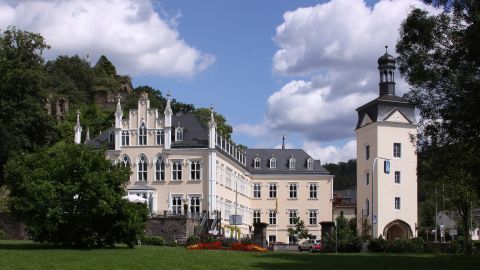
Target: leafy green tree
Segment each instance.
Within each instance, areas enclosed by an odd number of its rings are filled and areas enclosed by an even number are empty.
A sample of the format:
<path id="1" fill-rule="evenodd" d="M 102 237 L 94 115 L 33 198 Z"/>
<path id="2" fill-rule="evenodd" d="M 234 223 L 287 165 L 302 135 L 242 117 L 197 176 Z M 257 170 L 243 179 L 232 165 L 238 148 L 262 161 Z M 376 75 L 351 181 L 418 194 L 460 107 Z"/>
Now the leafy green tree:
<path id="1" fill-rule="evenodd" d="M 217 132 L 222 136 L 227 139 L 231 139 L 231 133 L 233 132 L 233 128 L 227 122 L 224 116 L 214 111 L 214 118 L 217 125 Z M 196 108 L 193 113 L 200 122 L 206 126 L 208 126 L 209 121 L 210 123 L 211 112 L 209 108 Z"/>
<path id="2" fill-rule="evenodd" d="M 48 80 L 48 89 L 51 93 L 53 95 L 66 97 L 71 104 L 89 103 L 93 102 L 94 94 L 95 74 L 88 61 L 79 57 L 78 54 L 74 56 L 60 56 L 53 60 L 47 62 L 45 68 L 50 77 Z"/>
<path id="3" fill-rule="evenodd" d="M 334 175 L 334 190 L 340 190 L 351 189 L 356 187 L 356 159 L 352 159 L 346 162 L 340 162 L 336 164 L 330 163 L 324 164 L 324 166 L 330 173 Z"/>
<path id="4" fill-rule="evenodd" d="M 294 227 L 289 227 L 288 230 L 288 236 L 292 237 L 295 239 L 295 243 L 298 243 L 299 240 L 306 239 L 310 237 L 311 236 L 308 229 L 306 227 L 304 221 L 297 217 L 294 220 Z"/>
<path id="5" fill-rule="evenodd" d="M 12 151 L 16 150 L 31 151 L 38 147 L 55 142 L 57 137 L 54 120 L 48 115 L 44 109 L 45 92 L 47 76 L 44 70 L 44 61 L 42 55 L 43 51 L 49 48 L 41 35 L 19 30 L 14 27 L 10 27 L 0 34 L 0 159 L 0 185 L 4 174 L 3 167 Z"/>
<path id="6" fill-rule="evenodd" d="M 102 55 L 97 62 L 93 69 L 95 74 L 95 91 L 98 92 L 109 92 L 107 91 L 117 92 L 120 90 L 121 82 L 116 78 L 117 74 L 115 66 L 109 61 L 105 55 Z"/>
<path id="7" fill-rule="evenodd" d="M 410 85 L 412 90 L 405 96 L 419 108 L 421 118 L 420 125 L 421 131 L 417 139 L 420 147 L 420 157 L 428 160 L 420 160 L 419 171 L 423 170 L 433 172 L 430 176 L 424 174 L 419 178 L 429 179 L 433 186 L 443 179 L 447 194 L 451 195 L 450 202 L 461 212 L 465 212 L 465 207 L 472 204 L 472 199 L 480 194 L 480 161 L 479 157 L 480 144 L 480 91 L 480 2 L 468 0 L 428 0 L 427 3 L 443 10 L 438 14 L 432 14 L 420 9 L 414 9 L 402 24 L 399 41 L 396 47 L 401 74 Z M 460 191 L 474 191 L 477 195 L 454 196 Z M 468 231 L 467 225 L 463 224 L 463 230 Z M 457 177 L 464 180 L 457 181 Z"/>
<path id="8" fill-rule="evenodd" d="M 55 243 L 60 245 L 80 247 L 95 247 L 110 246 L 120 242 L 132 247 L 142 235 L 144 228 L 148 210 L 144 204 L 133 204 L 122 198 L 125 194 L 125 186 L 130 172 L 129 168 L 118 166 L 105 158 L 105 152 L 80 144 L 59 143 L 50 148 L 45 148 L 32 154 L 19 154 L 10 159 L 6 166 L 6 182 L 10 191 L 9 202 L 9 207 L 12 213 L 26 224 L 29 233 L 34 241 Z"/>
<path id="9" fill-rule="evenodd" d="M 337 246 L 337 252 L 359 252 L 361 249 L 361 242 L 360 237 L 357 236 L 356 225 L 356 219 L 347 220 L 344 216 L 338 216 L 336 219 L 336 232 L 334 231 L 332 235 L 327 235 L 326 238 L 327 238 L 324 242 L 324 249 L 328 251 L 335 251 L 335 246 Z M 338 240 L 336 243 L 336 238 Z"/>

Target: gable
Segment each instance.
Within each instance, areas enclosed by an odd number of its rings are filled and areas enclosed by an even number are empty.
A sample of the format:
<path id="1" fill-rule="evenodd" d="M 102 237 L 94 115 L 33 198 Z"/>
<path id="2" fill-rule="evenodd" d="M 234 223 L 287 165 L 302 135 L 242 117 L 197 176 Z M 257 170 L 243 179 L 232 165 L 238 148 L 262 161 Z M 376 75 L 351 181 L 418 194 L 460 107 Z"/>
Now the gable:
<path id="1" fill-rule="evenodd" d="M 366 125 L 371 124 L 373 122 L 371 118 L 370 118 L 368 114 L 365 114 L 361 122 L 360 127 L 362 127 Z"/>
<path id="2" fill-rule="evenodd" d="M 384 121 L 392 122 L 405 123 L 410 123 L 410 122 L 406 116 L 401 113 L 398 109 L 396 109 L 394 110 L 384 118 Z"/>

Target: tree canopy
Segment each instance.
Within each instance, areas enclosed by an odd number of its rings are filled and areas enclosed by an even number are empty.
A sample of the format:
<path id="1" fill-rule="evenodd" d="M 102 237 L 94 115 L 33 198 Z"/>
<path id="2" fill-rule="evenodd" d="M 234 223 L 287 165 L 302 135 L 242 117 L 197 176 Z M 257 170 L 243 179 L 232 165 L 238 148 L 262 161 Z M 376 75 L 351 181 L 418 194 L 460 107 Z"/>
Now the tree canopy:
<path id="1" fill-rule="evenodd" d="M 352 159 L 346 162 L 339 162 L 338 164 L 332 163 L 328 163 L 323 165 L 330 173 L 334 175 L 334 190 L 355 189 L 356 185 L 356 159 Z"/>
<path id="2" fill-rule="evenodd" d="M 426 202 L 420 205 L 421 215 L 431 215 L 432 201 L 434 190 L 440 184 L 445 187 L 447 197 L 452 206 L 456 208 L 464 221 L 469 219 L 470 209 L 480 192 L 480 116 L 480 35 L 480 2 L 468 0 L 427 0 L 425 2 L 443 10 L 438 14 L 432 14 L 417 8 L 412 10 L 401 26 L 399 42 L 396 47 L 400 72 L 411 87 L 405 98 L 415 104 L 420 113 L 420 131 L 417 140 L 419 144 L 419 183 L 421 188 L 430 189 L 420 191 L 420 199 Z M 462 221 L 464 236 L 468 231 L 468 224 Z M 466 249 L 470 248 L 469 241 L 465 241 Z M 427 220 L 421 218 L 421 223 L 428 224 Z"/>
<path id="3" fill-rule="evenodd" d="M 126 194 L 125 187 L 131 169 L 112 164 L 109 160 L 105 159 L 105 152 L 85 145 L 77 145 L 65 143 L 59 143 L 50 148 L 45 148 L 31 154 L 18 154 L 9 160 L 6 166 L 6 182 L 10 191 L 9 200 L 9 208 L 15 216 L 24 222 L 30 235 L 34 241 L 55 243 L 67 246 L 92 247 L 111 246 L 116 243 L 125 243 L 132 247 L 143 233 L 148 210 L 144 204 L 133 204 L 122 198 Z"/>

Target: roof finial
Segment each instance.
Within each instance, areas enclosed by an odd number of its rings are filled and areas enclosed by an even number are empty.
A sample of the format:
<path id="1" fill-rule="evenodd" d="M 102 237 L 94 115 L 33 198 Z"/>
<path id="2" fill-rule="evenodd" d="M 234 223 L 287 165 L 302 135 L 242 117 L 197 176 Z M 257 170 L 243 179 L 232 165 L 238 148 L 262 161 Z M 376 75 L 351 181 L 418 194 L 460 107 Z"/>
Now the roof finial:
<path id="1" fill-rule="evenodd" d="M 77 110 L 77 114 L 76 112 L 77 116 L 76 126 L 79 127 L 80 125 L 80 110 Z"/>
<path id="2" fill-rule="evenodd" d="M 212 103 L 210 106 L 210 117 L 209 126 L 212 127 L 216 127 L 216 125 L 214 117 L 214 108 Z"/>
<path id="3" fill-rule="evenodd" d="M 169 89 L 167 92 L 167 99 L 169 100 L 171 96 L 171 92 Z"/>
<path id="4" fill-rule="evenodd" d="M 385 45 L 385 49 L 386 49 L 385 53 L 388 53 L 388 45 Z"/>
<path id="5" fill-rule="evenodd" d="M 285 134 L 283 134 L 282 139 L 282 150 L 285 150 Z"/>
<path id="6" fill-rule="evenodd" d="M 85 142 L 86 143 L 90 141 L 90 138 L 89 127 L 87 127 L 87 130 Z"/>

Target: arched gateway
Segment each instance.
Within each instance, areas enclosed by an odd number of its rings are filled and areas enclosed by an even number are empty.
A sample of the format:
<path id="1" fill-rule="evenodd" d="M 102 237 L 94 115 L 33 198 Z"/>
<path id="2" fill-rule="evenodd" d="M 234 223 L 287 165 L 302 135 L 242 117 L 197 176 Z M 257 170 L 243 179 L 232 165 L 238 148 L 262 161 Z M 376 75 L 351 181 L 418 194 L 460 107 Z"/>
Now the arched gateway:
<path id="1" fill-rule="evenodd" d="M 397 219 L 387 224 L 384 229 L 383 234 L 387 240 L 403 239 L 407 239 L 411 238 L 413 234 L 411 229 L 409 225 L 405 222 Z"/>

